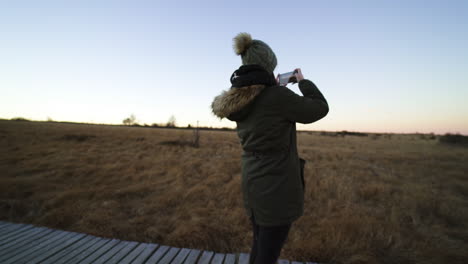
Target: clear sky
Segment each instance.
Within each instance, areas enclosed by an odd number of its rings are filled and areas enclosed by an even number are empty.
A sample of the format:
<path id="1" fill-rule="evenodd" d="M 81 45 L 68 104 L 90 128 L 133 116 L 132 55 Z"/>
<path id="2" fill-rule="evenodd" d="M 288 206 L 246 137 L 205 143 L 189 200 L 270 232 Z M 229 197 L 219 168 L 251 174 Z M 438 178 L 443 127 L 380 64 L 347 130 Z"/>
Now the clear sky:
<path id="1" fill-rule="evenodd" d="M 276 53 L 278 64 L 275 74 L 301 67 L 305 77 L 315 82 L 329 102 L 330 112 L 324 119 L 312 124 L 298 125 L 298 129 L 381 132 L 468 133 L 468 1 L 358 1 L 241 1 L 143 1 L 139 0 L 13 1 L 0 1 L 0 118 L 22 117 L 30 119 L 102 123 L 118 124 L 133 113 L 140 123 L 165 123 L 174 114 L 178 126 L 195 125 L 198 119 L 203 126 L 235 127 L 236 123 L 225 119 L 221 121 L 211 113 L 210 105 L 214 97 L 230 87 L 229 77 L 241 64 L 241 58 L 232 51 L 232 39 L 238 32 L 249 32 L 253 38 L 266 42 Z M 296 84 L 287 86 L 295 92 L 301 94 Z"/>

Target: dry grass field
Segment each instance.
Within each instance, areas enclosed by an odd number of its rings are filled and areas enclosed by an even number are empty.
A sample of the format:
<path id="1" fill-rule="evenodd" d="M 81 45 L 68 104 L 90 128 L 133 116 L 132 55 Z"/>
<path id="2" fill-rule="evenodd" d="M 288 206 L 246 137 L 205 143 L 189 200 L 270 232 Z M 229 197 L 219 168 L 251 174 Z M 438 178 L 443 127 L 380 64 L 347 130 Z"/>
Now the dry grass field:
<path id="1" fill-rule="evenodd" d="M 191 140 L 192 130 L 157 128 L 127 127 L 46 122 L 26 122 L 1 120 L 0 125 L 0 220 L 35 224 L 107 237 L 224 252 L 246 252 L 250 250 L 252 236 L 250 223 L 242 207 L 240 158 L 241 150 L 236 133 L 231 131 L 200 131 L 200 148 L 161 142 Z M 302 261 L 315 261 L 331 263 L 467 263 L 468 255 L 468 148 L 443 144 L 424 135 L 339 136 L 335 137 L 309 132 L 298 133 L 299 155 L 307 160 L 305 171 L 306 190 L 305 215 L 294 223 L 280 258 Z"/>

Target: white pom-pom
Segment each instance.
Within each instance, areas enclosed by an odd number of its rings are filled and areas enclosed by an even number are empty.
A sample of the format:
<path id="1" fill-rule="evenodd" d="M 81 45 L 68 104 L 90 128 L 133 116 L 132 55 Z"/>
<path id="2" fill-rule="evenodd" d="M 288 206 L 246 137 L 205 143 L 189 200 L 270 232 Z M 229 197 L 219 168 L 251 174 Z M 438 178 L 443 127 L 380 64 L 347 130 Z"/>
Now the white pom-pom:
<path id="1" fill-rule="evenodd" d="M 250 34 L 243 32 L 244 33 L 240 33 L 234 38 L 234 42 L 233 47 L 236 54 L 239 55 L 243 54 L 251 45 L 252 43 L 252 38 Z"/>

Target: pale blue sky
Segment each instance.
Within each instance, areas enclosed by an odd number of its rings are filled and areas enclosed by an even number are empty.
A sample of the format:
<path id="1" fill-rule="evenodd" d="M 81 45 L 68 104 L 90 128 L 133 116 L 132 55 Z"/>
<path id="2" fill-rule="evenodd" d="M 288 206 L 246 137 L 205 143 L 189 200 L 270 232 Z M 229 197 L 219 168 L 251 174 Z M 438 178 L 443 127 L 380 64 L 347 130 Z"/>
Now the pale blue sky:
<path id="1" fill-rule="evenodd" d="M 232 72 L 240 66 L 242 60 L 232 51 L 232 39 L 238 32 L 249 32 L 255 38 L 267 42 L 277 55 L 278 63 L 275 73 L 286 72 L 300 66 L 306 78 L 315 82 L 329 102 L 330 111 L 327 117 L 313 124 L 298 125 L 298 129 L 363 131 L 374 132 L 457 132 L 468 134 L 468 49 L 468 1 L 211 1 L 98 1 L 0 1 L 0 118 L 23 117 L 38 120 L 52 119 L 63 121 L 106 123 L 119 123 L 133 113 L 141 123 L 165 123 L 171 115 L 175 115 L 178 125 L 196 124 L 219 127 L 235 127 L 235 123 L 225 119 L 221 121 L 211 113 L 210 105 L 214 97 L 230 86 L 229 79 Z M 301 94 L 296 85 L 288 85 L 294 92 Z"/>

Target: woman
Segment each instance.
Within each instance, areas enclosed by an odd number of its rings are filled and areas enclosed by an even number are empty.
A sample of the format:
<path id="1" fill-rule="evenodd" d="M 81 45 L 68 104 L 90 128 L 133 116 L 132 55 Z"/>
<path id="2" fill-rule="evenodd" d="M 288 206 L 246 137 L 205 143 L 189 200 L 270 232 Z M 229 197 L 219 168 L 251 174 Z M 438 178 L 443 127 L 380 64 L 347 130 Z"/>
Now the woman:
<path id="1" fill-rule="evenodd" d="M 242 187 L 244 207 L 252 223 L 254 240 L 250 254 L 250 264 L 271 264 L 276 263 L 292 223 L 303 215 L 304 193 L 304 182 L 303 173 L 305 161 L 298 156 L 296 140 L 296 122 L 306 124 L 314 122 L 326 116 L 329 110 L 327 102 L 316 86 L 310 81 L 304 78 L 299 68 L 295 76 L 303 96 L 298 95 L 284 86 L 280 86 L 274 76 L 273 72 L 277 64 L 276 56 L 267 44 L 259 40 L 252 39 L 248 33 L 240 33 L 234 39 L 234 50 L 242 59 L 242 66 L 233 73 L 230 79 L 232 86 L 228 91 L 224 91 L 214 99 L 211 106 L 214 114 L 220 118 L 226 118 L 237 123 L 237 132 L 243 149 L 242 158 Z"/>

